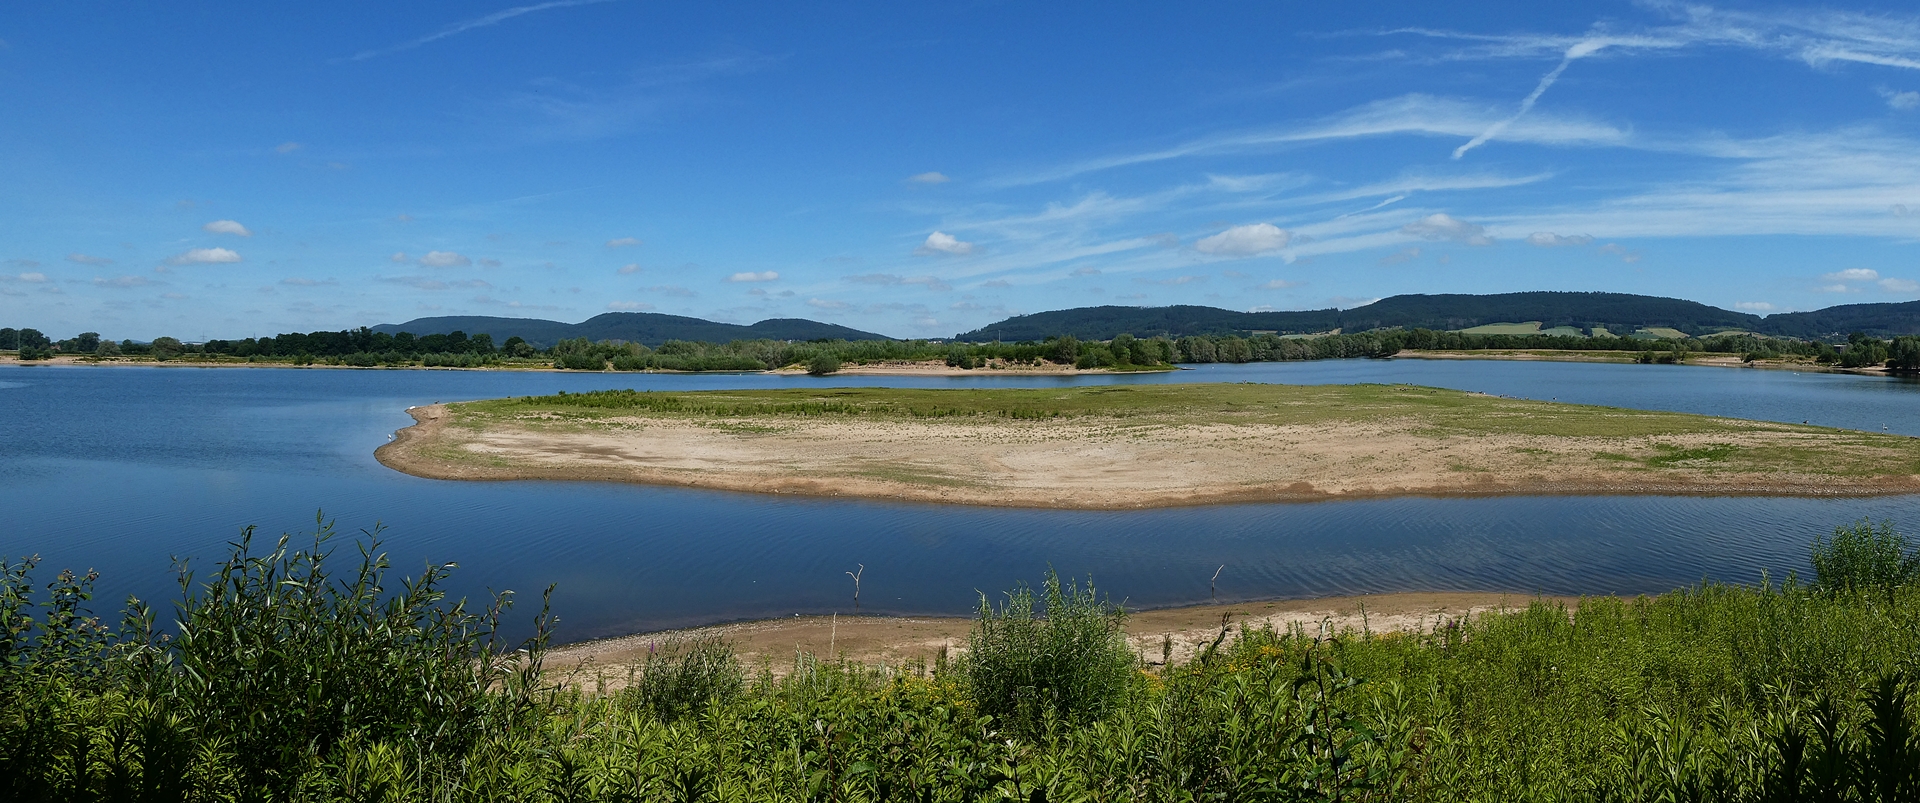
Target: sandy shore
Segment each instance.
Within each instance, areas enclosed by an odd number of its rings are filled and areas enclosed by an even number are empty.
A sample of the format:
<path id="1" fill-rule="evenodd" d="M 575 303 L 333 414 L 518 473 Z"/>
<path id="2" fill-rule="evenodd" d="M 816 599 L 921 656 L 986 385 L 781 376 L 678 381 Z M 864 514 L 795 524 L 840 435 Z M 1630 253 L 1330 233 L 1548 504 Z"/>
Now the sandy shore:
<path id="1" fill-rule="evenodd" d="M 943 650 L 951 658 L 964 654 L 972 619 L 959 617 L 810 616 L 734 623 L 694 629 L 641 634 L 561 646 L 550 654 L 547 665 L 571 682 L 586 685 L 603 682 L 611 689 L 623 685 L 629 668 L 644 662 L 650 650 L 674 640 L 716 635 L 728 641 L 748 668 L 765 667 L 780 677 L 800 654 L 812 655 L 824 660 L 843 659 L 857 664 L 897 666 L 923 661 L 930 665 Z M 1524 608 L 1537 598 L 1572 606 L 1577 599 L 1482 592 L 1429 592 L 1192 606 L 1130 613 L 1125 624 L 1129 640 L 1150 666 L 1161 663 L 1164 640 L 1171 638 L 1171 660 L 1183 662 L 1218 635 L 1224 619 L 1235 629 L 1271 626 L 1283 632 L 1297 625 L 1310 634 L 1370 630 L 1376 633 L 1429 630 L 1439 623 L 1486 612 Z"/>
<path id="2" fill-rule="evenodd" d="M 463 422 L 460 406 L 434 405 L 409 410 L 416 422 L 375 453 L 383 465 L 429 478 L 473 480 L 544 479 L 631 482 L 753 492 L 1061 509 L 1123 509 L 1244 502 L 1277 502 L 1409 496 L 1664 494 L 1847 496 L 1920 492 L 1920 439 L 1801 426 L 1479 397 L 1451 391 L 1406 388 L 1408 394 L 1454 394 L 1465 405 L 1436 418 L 1377 418 L 1284 420 L 1222 416 L 1186 421 L 1160 421 L 1149 416 L 1018 421 L 982 416 L 935 419 L 804 416 L 708 419 L 619 413 L 584 421 L 546 412 Z M 1337 393 L 1257 385 L 1245 393 Z M 1517 431 L 1470 427 L 1510 419 Z"/>

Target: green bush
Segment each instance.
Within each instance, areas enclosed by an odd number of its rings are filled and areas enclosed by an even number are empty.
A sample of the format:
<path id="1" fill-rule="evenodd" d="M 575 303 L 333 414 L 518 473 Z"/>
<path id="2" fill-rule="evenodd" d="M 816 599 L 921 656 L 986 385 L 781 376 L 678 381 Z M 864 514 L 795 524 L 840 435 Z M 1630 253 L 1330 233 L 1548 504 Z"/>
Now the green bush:
<path id="1" fill-rule="evenodd" d="M 1920 577 L 1920 545 L 1894 530 L 1890 521 L 1875 525 L 1866 519 L 1853 524 L 1836 528 L 1831 537 L 1817 537 L 1812 546 L 1812 563 L 1816 573 L 1816 587 L 1828 592 L 1884 591 L 1914 584 Z"/>
<path id="2" fill-rule="evenodd" d="M 558 356 L 555 360 L 555 366 L 562 369 L 573 370 L 601 371 L 607 368 L 607 359 L 599 354 L 583 353 L 570 353 Z"/>
<path id="3" fill-rule="evenodd" d="M 823 376 L 833 374 L 841 369 L 841 361 L 830 354 L 822 353 L 813 357 L 808 363 L 807 374 L 815 376 Z"/>
<path id="4" fill-rule="evenodd" d="M 1040 592 L 1045 611 L 1036 616 L 1034 590 L 1024 585 L 1007 594 L 1007 602 L 996 609 L 982 594 L 977 620 L 970 635 L 965 674 L 979 712 L 994 717 L 1014 731 L 1031 736 L 1044 732 L 1049 719 L 1079 725 L 1098 718 L 1120 702 L 1137 662 L 1124 637 L 1124 610 L 1099 597 L 1090 579 L 1084 590 L 1072 584 L 1062 585 L 1056 572 L 1049 570 Z"/>
<path id="5" fill-rule="evenodd" d="M 623 693 L 625 703 L 649 710 L 662 720 L 670 722 L 700 711 L 710 703 L 726 703 L 736 698 L 745 686 L 745 673 L 729 644 L 717 634 L 686 639 L 668 637 L 650 646 L 650 652 Z"/>

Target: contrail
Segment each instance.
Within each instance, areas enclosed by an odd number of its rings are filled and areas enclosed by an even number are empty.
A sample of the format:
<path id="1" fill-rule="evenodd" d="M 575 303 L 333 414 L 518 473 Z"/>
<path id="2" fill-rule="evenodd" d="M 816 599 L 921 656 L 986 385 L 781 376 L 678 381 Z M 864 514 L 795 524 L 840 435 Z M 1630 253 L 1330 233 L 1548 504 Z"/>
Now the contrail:
<path id="1" fill-rule="evenodd" d="M 1611 42 L 1603 40 L 1585 40 L 1570 47 L 1559 64 L 1542 78 L 1534 90 L 1523 99 L 1517 112 L 1511 116 L 1495 123 L 1480 134 L 1456 149 L 1452 154 L 1452 159 L 1459 160 L 1469 151 L 1483 144 L 1499 134 L 1523 116 L 1527 114 L 1548 88 L 1552 86 L 1574 60 L 1588 56 L 1608 46 Z"/>
<path id="2" fill-rule="evenodd" d="M 610 2 L 614 0 L 550 0 L 542 3 L 507 9 L 477 18 L 457 23 L 434 33 L 409 42 L 383 49 L 362 51 L 349 58 L 354 61 L 362 61 L 376 57 L 414 48 L 476 28 L 491 26 L 512 18 L 527 14 L 554 8 L 569 7 Z"/>

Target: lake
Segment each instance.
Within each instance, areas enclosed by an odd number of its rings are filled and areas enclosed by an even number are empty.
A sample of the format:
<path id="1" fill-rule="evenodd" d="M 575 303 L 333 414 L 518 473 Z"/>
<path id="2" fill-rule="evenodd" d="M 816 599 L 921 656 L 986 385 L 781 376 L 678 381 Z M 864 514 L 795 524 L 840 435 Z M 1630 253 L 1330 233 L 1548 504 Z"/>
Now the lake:
<path id="1" fill-rule="evenodd" d="M 781 377 L 757 374 L 669 375 L 451 371 L 29 366 L 0 368 L 0 556 L 42 555 L 41 579 L 64 567 L 101 571 L 96 611 L 111 614 L 128 594 L 164 601 L 175 598 L 171 558 L 208 567 L 247 524 L 267 537 L 311 531 L 317 509 L 349 531 L 385 524 L 385 546 L 407 575 L 427 561 L 459 561 L 453 592 L 477 596 L 492 588 L 520 591 L 522 625 L 542 588 L 554 583 L 563 641 L 737 619 L 853 610 L 850 571 L 863 563 L 862 612 L 892 614 L 966 614 L 978 600 L 1055 567 L 1143 608 L 1205 602 L 1217 566 L 1221 601 L 1415 590 L 1481 590 L 1559 594 L 1660 592 L 1708 578 L 1744 582 L 1806 569 L 1810 537 L 1864 516 L 1920 528 L 1920 496 L 1828 500 L 1737 497 L 1582 497 L 1424 498 L 1110 512 L 1022 510 L 780 497 L 627 485 L 539 482 L 467 483 L 419 479 L 381 467 L 371 453 L 409 420 L 405 407 L 441 401 L 625 387 L 675 390 L 863 385 L 962 387 L 1221 381 L 1300 383 L 1398 382 L 1570 402 L 1703 413 L 1920 435 L 1920 383 L 1894 378 L 1705 367 L 1397 359 L 1215 365 L 1175 373 L 1078 377 Z"/>

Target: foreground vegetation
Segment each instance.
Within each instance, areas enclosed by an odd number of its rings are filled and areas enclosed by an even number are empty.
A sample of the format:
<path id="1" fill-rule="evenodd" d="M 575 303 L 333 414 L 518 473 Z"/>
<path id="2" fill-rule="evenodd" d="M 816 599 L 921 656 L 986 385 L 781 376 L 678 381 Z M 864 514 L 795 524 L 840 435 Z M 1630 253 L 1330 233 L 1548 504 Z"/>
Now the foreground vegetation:
<path id="1" fill-rule="evenodd" d="M 476 613 L 441 596 L 447 566 L 392 586 L 374 543 L 341 573 L 326 527 L 310 548 L 255 550 L 247 540 L 203 582 L 186 578 L 171 638 L 136 603 L 118 628 L 86 614 L 90 576 L 59 575 L 35 604 L 30 560 L 0 573 L 0 800 L 638 801 L 643 800 L 1549 800 L 1668 801 L 1913 800 L 1920 792 L 1920 703 L 1913 680 L 1920 648 L 1920 555 L 1891 527 L 1860 522 L 1815 541 L 1816 581 L 1700 586 L 1648 599 L 1587 598 L 1575 609 L 1546 604 L 1405 633 L 1238 630 L 1227 625 L 1188 663 L 1152 668 L 1118 636 L 1123 613 L 1095 591 L 1057 580 L 982 602 L 968 654 L 928 666 L 868 667 L 801 655 L 782 679 L 738 664 L 722 641 L 671 642 L 617 691 L 555 689 L 540 672 L 551 619 L 537 618 L 534 637 L 512 650 L 497 640 L 500 604 Z"/>

